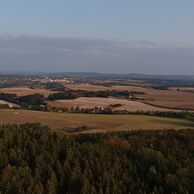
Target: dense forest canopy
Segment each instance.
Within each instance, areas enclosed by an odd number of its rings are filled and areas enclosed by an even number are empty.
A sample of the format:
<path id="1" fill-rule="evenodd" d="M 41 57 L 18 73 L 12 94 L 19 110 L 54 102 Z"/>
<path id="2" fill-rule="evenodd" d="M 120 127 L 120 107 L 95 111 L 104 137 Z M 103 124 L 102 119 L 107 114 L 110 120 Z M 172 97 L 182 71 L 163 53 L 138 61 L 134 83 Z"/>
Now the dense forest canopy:
<path id="1" fill-rule="evenodd" d="M 22 125 L 4 125 L 0 127 L 0 191 L 3 193 L 53 193 L 69 193 L 114 194 L 137 193 L 194 193 L 194 131 L 190 130 L 146 131 L 121 132 L 102 134 L 68 135 L 51 131 L 48 127 L 42 126 L 38 124 L 26 124 Z"/>

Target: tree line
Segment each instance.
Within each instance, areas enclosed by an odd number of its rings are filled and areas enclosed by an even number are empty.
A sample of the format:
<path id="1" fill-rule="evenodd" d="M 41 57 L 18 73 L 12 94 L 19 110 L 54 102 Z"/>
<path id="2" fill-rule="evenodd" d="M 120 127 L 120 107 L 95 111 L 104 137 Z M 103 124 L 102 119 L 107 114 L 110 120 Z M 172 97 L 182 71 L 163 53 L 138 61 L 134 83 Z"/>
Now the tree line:
<path id="1" fill-rule="evenodd" d="M 69 90 L 71 91 L 67 91 L 58 93 L 51 94 L 48 96 L 48 100 L 52 100 L 52 101 L 56 100 L 69 99 L 75 99 L 81 97 L 101 97 L 105 98 L 112 97 L 123 97 L 125 98 L 134 97 L 135 94 L 140 94 L 142 95 L 146 93 L 137 91 L 133 91 L 123 90 L 125 91 L 113 90 L 98 91 L 94 91 L 76 90 Z"/>

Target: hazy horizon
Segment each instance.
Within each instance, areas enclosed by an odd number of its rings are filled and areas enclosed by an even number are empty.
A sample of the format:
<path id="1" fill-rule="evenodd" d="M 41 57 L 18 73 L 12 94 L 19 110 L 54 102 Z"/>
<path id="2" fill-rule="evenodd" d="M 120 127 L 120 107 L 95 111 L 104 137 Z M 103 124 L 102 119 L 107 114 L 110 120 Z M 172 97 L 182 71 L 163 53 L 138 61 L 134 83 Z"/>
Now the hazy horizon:
<path id="1" fill-rule="evenodd" d="M 153 0 L 147 2 L 126 0 L 121 1 L 111 0 L 104 1 L 100 0 L 96 1 L 92 1 L 87 0 L 80 2 L 74 0 L 65 2 L 57 0 L 55 1 L 46 0 L 29 2 L 24 0 L 16 1 L 8 0 L 0 3 L 0 21 L 1 25 L 0 34 L 0 71 L 64 72 L 85 72 L 114 73 L 123 74 L 134 73 L 168 75 L 172 74 L 189 75 L 194 75 L 194 25 L 192 19 L 194 16 L 194 1 L 189 1 L 185 2 L 177 0 L 157 2 Z"/>

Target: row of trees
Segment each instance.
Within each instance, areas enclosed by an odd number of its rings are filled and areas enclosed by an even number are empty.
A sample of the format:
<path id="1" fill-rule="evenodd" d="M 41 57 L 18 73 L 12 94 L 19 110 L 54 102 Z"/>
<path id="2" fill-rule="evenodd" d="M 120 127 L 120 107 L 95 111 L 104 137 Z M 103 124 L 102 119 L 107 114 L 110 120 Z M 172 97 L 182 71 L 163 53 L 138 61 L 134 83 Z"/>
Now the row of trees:
<path id="1" fill-rule="evenodd" d="M 50 94 L 48 97 L 48 100 L 52 100 L 67 99 L 74 99 L 80 97 L 102 97 L 107 98 L 111 96 L 112 97 L 126 97 L 124 98 L 134 97 L 135 94 L 144 94 L 146 93 L 135 91 L 130 91 L 126 90 L 122 91 L 116 90 L 96 91 L 92 91 L 76 90 L 77 91 L 72 90 L 70 91 L 66 91 L 66 92 Z"/>
<path id="2" fill-rule="evenodd" d="M 38 124 L 25 124 L 20 126 L 14 125 L 5 125 L 0 127 L 0 189 L 1 193 L 12 193 L 19 194 L 23 193 L 46 194 L 64 193 L 77 194 L 101 194 L 156 193 L 154 194 L 163 193 L 194 193 L 194 133 L 192 130 L 168 131 L 142 131 L 124 132 L 101 134 L 76 135 L 74 136 L 58 134 L 45 127 Z"/>

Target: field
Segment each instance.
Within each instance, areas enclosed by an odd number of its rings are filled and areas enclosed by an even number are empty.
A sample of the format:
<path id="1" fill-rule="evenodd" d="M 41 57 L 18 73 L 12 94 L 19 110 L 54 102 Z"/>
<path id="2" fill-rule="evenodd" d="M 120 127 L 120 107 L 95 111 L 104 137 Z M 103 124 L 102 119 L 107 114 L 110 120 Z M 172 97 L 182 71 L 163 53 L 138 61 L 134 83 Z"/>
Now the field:
<path id="1" fill-rule="evenodd" d="M 142 95 L 134 95 L 141 100 L 131 101 L 124 100 L 122 101 L 113 99 L 87 98 L 81 98 L 74 100 L 61 100 L 53 102 L 49 102 L 50 106 L 63 107 L 75 107 L 79 106 L 81 108 L 108 107 L 111 104 L 119 103 L 123 105 L 117 109 L 121 110 L 125 109 L 129 111 L 135 111 L 139 110 L 146 111 L 152 110 L 161 111 L 165 111 L 170 109 L 183 110 L 194 110 L 194 93 L 191 92 L 194 91 L 194 88 L 187 88 L 183 87 L 177 88 L 179 87 L 170 88 L 167 90 L 158 90 L 151 88 L 141 87 L 140 84 L 142 84 L 138 82 L 139 86 L 119 86 L 115 85 L 110 87 L 100 86 L 89 84 L 66 84 L 65 86 L 72 89 L 77 90 L 99 91 L 106 90 L 125 90 L 143 92 L 146 94 Z M 45 89 L 39 88 L 33 89 L 26 87 L 12 87 L 10 88 L 1 88 L 0 93 L 4 93 L 17 94 L 18 96 L 22 96 L 39 93 L 46 97 L 50 94 L 54 93 L 57 91 L 52 91 Z M 10 103 L 10 107 L 12 106 Z"/>
<path id="2" fill-rule="evenodd" d="M 75 90 L 81 90 L 96 91 L 100 91 L 107 90 L 111 87 L 100 86 L 89 84 L 65 84 L 65 87 Z"/>
<path id="3" fill-rule="evenodd" d="M 180 87 L 181 91 L 176 90 L 180 88 L 170 88 L 167 90 L 160 90 L 149 88 L 142 87 L 138 86 L 110 86 L 112 87 L 97 86 L 89 84 L 69 84 L 65 86 L 68 87 L 72 89 L 89 90 L 97 91 L 102 90 L 125 90 L 143 92 L 146 94 L 144 95 L 137 95 L 135 96 L 144 99 L 140 101 L 143 102 L 148 103 L 152 105 L 164 107 L 169 108 L 185 110 L 194 110 L 194 93 L 189 92 L 188 93 L 187 88 L 181 88 Z M 189 91 L 194 91 L 194 88 L 189 88 Z"/>
<path id="4" fill-rule="evenodd" d="M 33 89 L 26 87 L 12 87 L 8 88 L 4 88 L 0 89 L 0 93 L 6 93 L 13 94 L 17 94 L 17 96 L 22 96 L 34 94 L 38 93 L 44 95 L 46 97 L 50 94 L 54 93 L 56 92 L 45 89 L 38 89 L 40 88 Z"/>
<path id="5" fill-rule="evenodd" d="M 173 87 L 169 88 L 170 90 L 177 91 L 177 90 L 181 91 L 190 92 L 194 92 L 194 88 L 190 87 Z"/>
<path id="6" fill-rule="evenodd" d="M 59 108 L 63 107 L 70 108 L 76 108 L 78 105 L 80 109 L 81 108 L 94 108 L 96 107 L 101 108 L 105 108 L 115 104 L 120 104 L 122 105 L 116 108 L 112 108 L 110 109 L 117 110 L 125 110 L 133 112 L 140 111 L 173 111 L 173 109 L 169 109 L 161 108 L 154 106 L 148 105 L 141 102 L 132 101 L 123 99 L 108 98 L 92 97 L 88 98 L 86 97 L 82 97 L 80 98 L 79 98 L 71 100 L 63 100 L 49 101 L 47 102 L 50 106 L 55 107 L 59 107 Z"/>
<path id="7" fill-rule="evenodd" d="M 160 90 L 148 89 L 145 91 L 146 95 L 138 96 L 144 98 L 143 102 L 146 102 L 154 105 L 166 107 L 171 108 L 189 110 L 194 110 L 194 93 L 192 93 L 181 91 L 165 90 Z"/>
<path id="8" fill-rule="evenodd" d="M 53 129 L 59 130 L 68 129 L 72 129 L 84 125 L 88 126 L 91 130 L 85 132 L 91 132 L 89 133 L 98 132 L 115 131 L 122 130 L 153 129 L 170 129 L 172 128 L 177 129 L 184 128 L 182 129 L 189 128 L 194 128 L 194 123 L 186 120 L 166 118 L 161 117 L 136 115 L 108 115 L 86 114 L 59 113 L 30 111 L 20 110 L 0 110 L 0 124 L 4 124 L 13 123 L 19 124 L 29 122 L 38 122 L 47 125 Z"/>
<path id="9" fill-rule="evenodd" d="M 136 101 L 123 100 L 119 99 L 107 98 L 80 98 L 73 100 L 64 100 L 50 101 L 47 103 L 51 106 L 60 107 L 74 108 L 78 106 L 81 108 L 109 107 L 112 104 L 121 104 L 122 106 L 113 109 L 116 110 L 139 111 L 137 110 L 146 111 L 180 111 L 184 110 L 189 111 L 194 111 L 194 88 L 190 87 L 172 87 L 166 90 L 162 90 L 154 89 L 149 87 L 145 87 L 145 84 L 137 81 L 135 81 L 137 85 L 122 86 L 118 85 L 114 85 L 109 87 L 83 83 L 77 84 L 65 84 L 65 87 L 75 90 L 101 91 L 106 90 L 118 90 L 122 91 L 124 90 L 142 92 L 146 94 L 140 95 L 134 95 L 137 97 Z M 49 94 L 55 93 L 58 91 L 53 91 L 41 88 L 37 88 L 33 89 L 26 86 L 27 87 L 19 87 L 1 88 L 0 93 L 4 93 L 17 94 L 17 96 L 23 96 L 38 93 L 44 95 L 44 97 L 48 97 Z M 15 106 L 9 102 L 9 106 L 11 107 Z M 5 103 L 2 100 L 0 103 L 1 104 Z"/>
<path id="10" fill-rule="evenodd" d="M 3 100 L 0 100 L 0 105 L 2 105 L 7 104 L 10 108 L 17 107 L 18 107 L 18 105 L 13 103 L 8 102 Z"/>
<path id="11" fill-rule="evenodd" d="M 115 85 L 108 87 L 95 85 L 89 84 L 66 84 L 65 87 L 75 90 L 81 90 L 96 91 L 112 90 L 134 90 L 136 91 L 144 89 L 143 87 L 135 86 L 119 86 Z"/>

